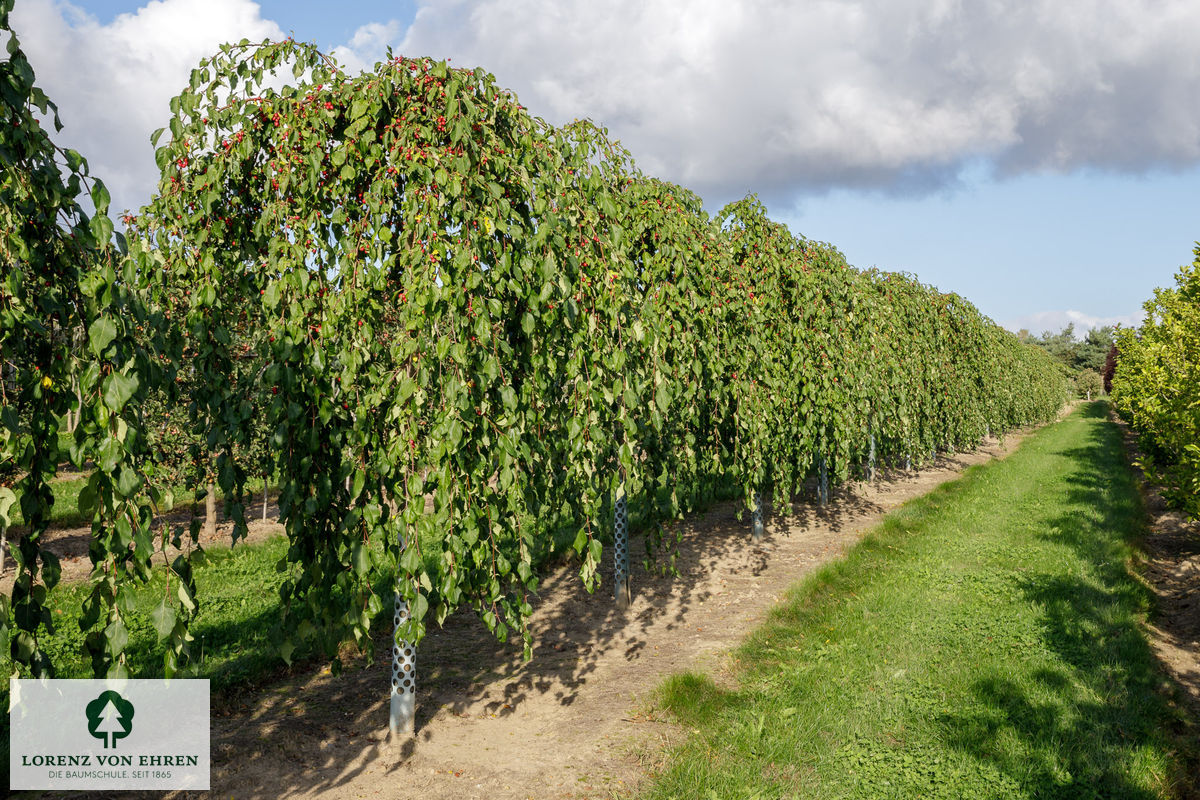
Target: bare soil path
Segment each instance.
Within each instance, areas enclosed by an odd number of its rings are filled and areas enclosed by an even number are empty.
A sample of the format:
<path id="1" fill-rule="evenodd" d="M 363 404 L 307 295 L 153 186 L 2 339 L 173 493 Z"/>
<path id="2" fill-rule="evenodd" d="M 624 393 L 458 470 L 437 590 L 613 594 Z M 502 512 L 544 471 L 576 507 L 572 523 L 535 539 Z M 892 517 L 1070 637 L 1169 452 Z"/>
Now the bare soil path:
<path id="1" fill-rule="evenodd" d="M 418 731 L 415 737 L 388 741 L 389 643 L 379 642 L 375 665 L 333 678 L 324 672 L 293 678 L 214 704 L 212 790 L 208 797 L 439 798 L 505 800 L 520 798 L 600 798 L 632 788 L 652 768 L 663 743 L 679 733 L 675 726 L 648 713 L 658 682 L 676 670 L 706 670 L 722 680 L 731 650 L 795 581 L 855 543 L 890 510 L 956 476 L 962 469 L 1010 453 L 1022 436 L 1010 435 L 1002 445 L 994 441 L 977 451 L 939 459 L 937 466 L 914 474 L 893 471 L 871 485 L 851 484 L 835 491 L 828 509 L 797 505 L 791 517 L 772 516 L 763 547 L 750 546 L 748 519 L 736 520 L 737 504 L 727 502 L 683 523 L 675 578 L 633 570 L 634 602 L 626 614 L 615 611 L 608 586 L 588 596 L 571 567 L 562 566 L 544 579 L 532 622 L 535 638 L 534 659 L 524 663 L 518 643 L 498 644 L 470 614 L 455 615 L 423 640 L 418 656 Z"/>
<path id="2" fill-rule="evenodd" d="M 1182 513 L 1169 509 L 1161 494 L 1161 488 L 1146 480 L 1144 473 L 1135 464 L 1148 516 L 1148 530 L 1142 542 L 1145 560 L 1139 570 L 1158 599 L 1148 632 L 1152 647 L 1166 670 L 1180 686 L 1191 704 L 1194 714 L 1200 717 L 1200 522 L 1190 521 Z M 1124 423 L 1113 417 L 1124 433 L 1126 449 L 1132 463 L 1139 457 L 1136 438 Z"/>
<path id="3" fill-rule="evenodd" d="M 62 570 L 61 580 L 66 583 L 85 581 L 91 576 L 92 566 L 88 551 L 91 534 L 91 527 L 72 527 L 68 528 L 52 528 L 43 535 L 43 546 L 59 557 Z M 251 499 L 246 503 L 247 533 L 242 542 L 257 543 L 286 531 L 278 521 L 278 508 L 275 502 L 269 502 L 265 520 L 261 515 L 261 494 L 257 501 Z M 156 536 L 165 523 L 171 526 L 170 538 L 179 532 L 185 549 L 190 546 L 188 531 L 193 516 L 198 516 L 203 522 L 203 513 L 188 506 L 156 516 L 153 524 Z M 222 516 L 218 506 L 218 520 L 215 535 L 209 535 L 201 528 L 199 542 L 203 547 L 228 546 L 232 533 L 233 523 Z M 0 593 L 10 596 L 16 573 L 12 557 L 5 558 L 4 571 L 0 576 Z M 154 563 L 167 563 L 180 552 L 168 542 L 165 550 L 156 551 Z M 9 543 L 14 545 L 20 537 L 14 537 Z"/>

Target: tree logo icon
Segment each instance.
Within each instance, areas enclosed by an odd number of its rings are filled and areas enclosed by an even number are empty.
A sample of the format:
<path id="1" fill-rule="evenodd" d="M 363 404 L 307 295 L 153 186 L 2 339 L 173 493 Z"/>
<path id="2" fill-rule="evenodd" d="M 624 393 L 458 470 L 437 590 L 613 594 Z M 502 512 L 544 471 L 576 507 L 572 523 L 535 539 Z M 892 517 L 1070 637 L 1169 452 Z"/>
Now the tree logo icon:
<path id="1" fill-rule="evenodd" d="M 106 690 L 86 706 L 86 715 L 88 722 L 88 731 L 93 737 L 103 740 L 105 749 L 115 747 L 116 740 L 126 737 L 131 732 L 134 713 L 134 706 L 115 691 Z"/>

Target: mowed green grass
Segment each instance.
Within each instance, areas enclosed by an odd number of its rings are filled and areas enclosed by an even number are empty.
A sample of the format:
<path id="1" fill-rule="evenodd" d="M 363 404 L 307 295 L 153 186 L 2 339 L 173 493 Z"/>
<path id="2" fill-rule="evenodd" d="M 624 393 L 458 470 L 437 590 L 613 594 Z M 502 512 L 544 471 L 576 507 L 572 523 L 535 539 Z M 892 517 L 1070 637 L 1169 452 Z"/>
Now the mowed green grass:
<path id="1" fill-rule="evenodd" d="M 207 548 L 205 565 L 195 572 L 201 609 L 192 627 L 200 674 L 213 680 L 216 689 L 249 683 L 283 665 L 268 636 L 279 615 L 279 589 L 286 575 L 275 568 L 288 551 L 287 537 L 277 536 L 254 545 Z M 56 667 L 58 678 L 90 678 L 94 675 L 83 645 L 86 634 L 78 624 L 82 604 L 90 589 L 90 583 L 61 584 L 49 595 L 56 631 L 41 638 Z M 149 614 L 169 593 L 173 600 L 177 583 L 174 579 L 168 587 L 165 569 L 156 569 L 152 580 L 132 590 L 129 611 L 124 617 L 130 636 L 126 651 L 132 677 L 160 677 L 162 673 L 162 649 Z M 9 670 L 7 653 L 1 665 Z"/>
<path id="2" fill-rule="evenodd" d="M 59 478 L 52 481 L 50 487 L 54 498 L 50 513 L 50 526 L 54 528 L 89 527 L 92 520 L 83 516 L 78 509 L 79 495 L 89 482 L 89 476 L 73 474 L 69 477 Z M 247 518 L 256 518 L 254 512 L 261 502 L 263 485 L 262 478 L 249 478 L 244 487 Z M 171 487 L 172 507 L 162 509 L 163 513 L 181 509 L 197 502 L 198 491 L 177 486 Z M 11 526 L 25 526 L 25 521 L 18 501 L 10 508 Z M 217 496 L 219 501 L 223 501 L 224 495 L 218 489 Z M 203 514 L 202 507 L 198 513 Z"/>
<path id="3" fill-rule="evenodd" d="M 661 688 L 661 706 L 691 730 L 643 794 L 649 798 L 1155 798 L 1189 796 L 1196 769 L 1196 731 L 1172 701 L 1173 690 L 1158 667 L 1141 628 L 1152 595 L 1130 572 L 1133 544 L 1144 528 L 1141 502 L 1104 403 L 1093 403 L 1028 438 L 1008 459 L 979 467 L 893 514 L 846 557 L 803 582 L 737 652 L 739 689 L 724 690 L 703 674 L 671 676 Z"/>
<path id="4" fill-rule="evenodd" d="M 200 608 L 191 630 L 195 638 L 193 649 L 197 675 L 210 679 L 213 691 L 233 696 L 254 691 L 287 670 L 272 637 L 282 611 L 279 590 L 290 570 L 278 568 L 288 553 L 288 540 L 281 535 L 253 544 L 239 544 L 232 548 L 219 545 L 206 548 L 205 563 L 195 570 Z M 86 582 L 59 585 L 48 595 L 55 629 L 40 632 L 39 640 L 54 664 L 57 678 L 93 678 L 92 665 L 83 645 L 87 632 L 80 629 L 81 606 L 91 587 Z M 148 582 L 128 588 L 129 608 L 123 617 L 130 635 L 125 652 L 132 678 L 159 678 L 163 673 L 163 649 L 150 616 L 165 596 L 173 597 L 175 583 L 168 586 L 166 570 L 159 565 Z M 569 546 L 577 534 L 575 529 L 551 517 L 532 559 L 539 572 L 558 559 L 571 558 Z M 384 599 L 384 610 L 373 624 L 373 635 L 387 641 L 390 635 L 393 576 L 385 574 L 374 587 Z M 712 486 L 694 488 L 692 497 L 702 508 L 714 500 L 729 498 L 733 493 L 726 482 L 713 482 Z M 304 645 L 293 654 L 296 670 L 312 670 L 323 658 Z M 8 764 L 8 715 L 0 717 L 0 764 Z M 431 570 L 440 555 L 440 543 L 432 537 L 422 542 Z M 10 673 L 15 669 L 7 650 L 0 652 L 0 672 Z M 8 683 L 0 684 L 0 708 L 8 708 Z M 631 530 L 643 528 L 642 514 L 631 513 Z"/>
<path id="5" fill-rule="evenodd" d="M 283 667 L 269 634 L 279 615 L 280 598 L 278 588 L 286 576 L 275 569 L 277 562 L 286 555 L 288 544 L 284 536 L 251 546 L 215 547 L 207 551 L 207 564 L 196 571 L 201 602 L 200 611 L 192 627 L 201 675 L 211 679 L 214 691 L 249 688 L 279 672 Z M 85 655 L 83 644 L 86 634 L 78 624 L 82 603 L 91 586 L 84 584 L 61 584 L 48 596 L 55 625 L 54 633 L 41 632 L 40 641 L 53 660 L 58 678 L 92 678 L 91 660 Z M 130 610 L 123 616 L 130 634 L 126 651 L 131 675 L 137 679 L 162 676 L 162 650 L 149 614 L 168 592 L 165 570 L 159 568 L 150 582 L 131 590 Z M 0 775 L 8 769 L 9 721 L 7 713 L 0 720 Z M 10 675 L 13 665 L 6 650 L 0 657 L 0 670 Z M 8 681 L 0 685 L 0 707 L 8 709 Z"/>

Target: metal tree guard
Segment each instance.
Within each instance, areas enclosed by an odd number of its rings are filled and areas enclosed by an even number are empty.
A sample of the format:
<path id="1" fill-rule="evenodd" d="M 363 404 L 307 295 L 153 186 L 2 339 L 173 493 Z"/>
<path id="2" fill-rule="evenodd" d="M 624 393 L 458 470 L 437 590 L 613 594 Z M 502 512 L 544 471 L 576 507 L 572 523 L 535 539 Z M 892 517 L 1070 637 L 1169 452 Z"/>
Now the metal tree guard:
<path id="1" fill-rule="evenodd" d="M 819 457 L 819 479 L 818 494 L 819 504 L 822 508 L 828 504 L 829 494 L 827 465 L 826 460 L 824 455 Z"/>
<path id="2" fill-rule="evenodd" d="M 619 609 L 627 609 L 631 601 L 630 573 L 629 565 L 628 516 L 627 499 L 624 482 L 618 488 L 614 504 L 614 599 Z"/>
<path id="3" fill-rule="evenodd" d="M 753 498 L 752 519 L 752 542 L 756 544 L 761 542 L 764 536 L 765 529 L 763 517 L 763 503 L 761 491 L 756 491 Z"/>
<path id="4" fill-rule="evenodd" d="M 876 469 L 876 445 L 873 430 L 869 430 L 868 476 L 868 481 L 872 483 L 875 479 Z"/>
<path id="5" fill-rule="evenodd" d="M 415 719 L 415 647 L 410 643 L 400 638 L 401 626 L 409 620 L 409 608 L 401 593 L 399 571 L 397 575 L 394 614 L 394 641 L 392 651 L 392 665 L 389 728 L 393 735 L 413 734 Z"/>

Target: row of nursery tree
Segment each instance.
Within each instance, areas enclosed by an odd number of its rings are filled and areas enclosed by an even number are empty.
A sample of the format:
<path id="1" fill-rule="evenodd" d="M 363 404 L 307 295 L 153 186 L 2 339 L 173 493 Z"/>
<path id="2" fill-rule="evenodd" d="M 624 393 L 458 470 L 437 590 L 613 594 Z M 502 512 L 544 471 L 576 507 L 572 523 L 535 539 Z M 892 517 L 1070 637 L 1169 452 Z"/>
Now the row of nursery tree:
<path id="1" fill-rule="evenodd" d="M 1174 288 L 1155 289 L 1154 296 L 1144 304 L 1145 320 L 1139 328 L 1122 328 L 1116 332 L 1117 360 L 1111 381 L 1113 402 L 1121 416 L 1138 432 L 1143 466 L 1150 477 L 1162 484 L 1166 498 L 1194 518 L 1200 518 L 1200 245 L 1196 246 L 1193 264 L 1180 268 Z"/>
<path id="2" fill-rule="evenodd" d="M 301 646 L 334 659 L 346 640 L 364 647 L 395 581 L 400 639 L 415 645 L 428 623 L 470 604 L 499 637 L 524 628 L 537 566 L 552 536 L 570 529 L 583 581 L 594 587 L 616 506 L 636 503 L 653 546 L 663 523 L 688 509 L 698 487 L 734 483 L 752 506 L 761 492 L 784 510 L 811 474 L 843 479 L 866 458 L 925 463 L 935 451 L 972 448 L 985 436 L 1051 418 L 1065 400 L 1066 383 L 1049 356 L 999 328 L 967 302 L 898 274 L 851 269 L 837 249 L 793 235 L 750 197 L 709 216 L 695 193 L 641 174 L 627 153 L 589 122 L 555 128 L 532 116 L 487 73 L 423 59 L 392 58 L 355 77 L 309 46 L 289 42 L 230 45 L 195 69 L 161 134 L 159 192 L 117 233 L 107 214 L 108 194 L 75 152 L 58 149 L 37 120 L 55 117 L 17 44 L 0 68 L 3 237 L 0 241 L 0 348 L 6 368 L 1 457 L 22 477 L 11 487 L 29 527 L 14 551 L 19 574 L 0 619 L 21 670 L 51 671 L 38 637 L 50 623 L 45 591 L 57 582 L 58 562 L 40 545 L 60 458 L 93 470 L 79 508 L 94 520 L 90 554 L 95 567 L 84 622 L 96 675 L 124 675 L 126 588 L 148 576 L 156 542 L 153 513 L 168 504 L 151 408 L 158 402 L 179 410 L 171 424 L 185 430 L 191 464 L 210 464 L 240 536 L 247 476 L 273 472 L 290 547 L 276 640 L 285 659 Z M 170 564 L 173 591 L 155 613 L 168 675 L 195 669 L 189 627 L 198 610 L 191 549 Z M 57 452 L 58 428 L 69 414 L 77 420 L 68 454 Z M 83 191 L 95 202 L 91 216 L 77 202 Z M 0 0 L 3 27 L 13 0 Z"/>

